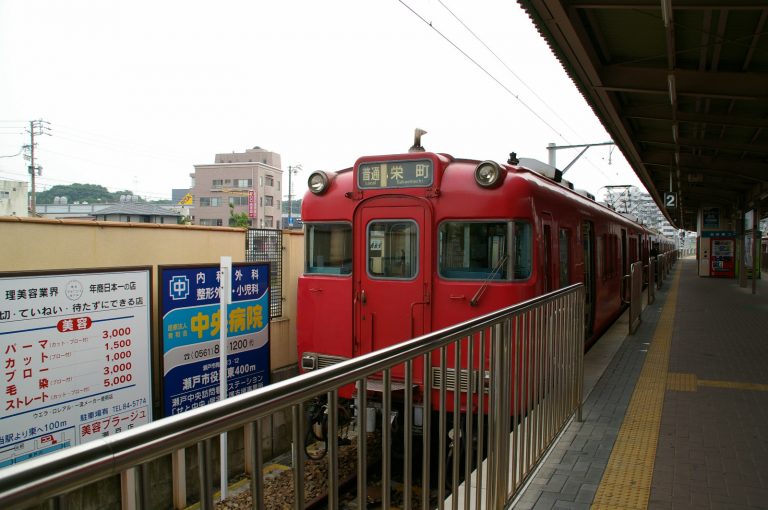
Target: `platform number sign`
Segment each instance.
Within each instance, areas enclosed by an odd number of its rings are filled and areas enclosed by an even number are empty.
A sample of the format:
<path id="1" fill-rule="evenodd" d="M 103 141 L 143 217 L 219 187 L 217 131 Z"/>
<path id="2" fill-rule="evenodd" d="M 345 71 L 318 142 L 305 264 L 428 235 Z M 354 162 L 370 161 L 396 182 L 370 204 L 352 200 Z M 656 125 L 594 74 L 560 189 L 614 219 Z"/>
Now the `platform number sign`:
<path id="1" fill-rule="evenodd" d="M 664 203 L 666 208 L 671 209 L 676 208 L 677 204 L 677 194 L 673 192 L 666 192 L 668 193 L 664 193 Z"/>

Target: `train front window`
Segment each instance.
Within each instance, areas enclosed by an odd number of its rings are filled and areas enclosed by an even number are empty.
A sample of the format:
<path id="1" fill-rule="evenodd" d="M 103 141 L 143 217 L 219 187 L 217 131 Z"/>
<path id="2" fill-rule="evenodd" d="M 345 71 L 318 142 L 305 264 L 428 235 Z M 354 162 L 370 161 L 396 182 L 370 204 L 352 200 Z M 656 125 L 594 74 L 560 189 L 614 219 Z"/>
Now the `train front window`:
<path id="1" fill-rule="evenodd" d="M 400 279 L 413 279 L 418 273 L 418 228 L 415 222 L 408 220 L 395 220 L 393 221 L 376 221 L 369 223 L 367 231 L 367 266 L 368 274 L 373 278 Z"/>
<path id="2" fill-rule="evenodd" d="M 441 224 L 439 231 L 439 272 L 441 277 L 450 279 L 473 280 L 481 280 L 492 279 L 509 281 L 526 279 L 530 276 L 531 266 L 531 231 L 530 224 L 521 221 L 507 222 L 502 221 L 488 222 L 467 222 L 449 221 Z"/>
<path id="3" fill-rule="evenodd" d="M 351 224 L 341 223 L 312 223 L 306 225 L 306 255 L 305 272 L 311 274 L 349 275 L 352 271 L 352 229 Z"/>

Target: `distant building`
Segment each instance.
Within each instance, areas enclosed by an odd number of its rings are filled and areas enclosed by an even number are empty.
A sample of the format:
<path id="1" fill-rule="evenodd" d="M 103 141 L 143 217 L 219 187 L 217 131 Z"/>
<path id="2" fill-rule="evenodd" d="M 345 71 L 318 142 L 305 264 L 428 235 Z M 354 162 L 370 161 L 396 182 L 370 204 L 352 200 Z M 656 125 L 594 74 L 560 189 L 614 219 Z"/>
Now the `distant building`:
<path id="1" fill-rule="evenodd" d="M 257 147 L 241 153 L 223 153 L 215 155 L 215 163 L 195 165 L 190 192 L 193 198 L 193 205 L 189 208 L 193 224 L 208 226 L 230 226 L 230 212 L 248 214 L 251 227 L 281 228 L 281 185 L 283 172 L 281 168 L 281 159 L 279 154 Z M 249 205 L 249 196 L 253 202 Z"/>
<path id="2" fill-rule="evenodd" d="M 98 211 L 92 216 L 98 221 L 110 221 L 136 223 L 177 224 L 179 218 L 183 215 L 167 207 L 144 203 L 135 203 L 127 202 L 109 206 Z"/>
<path id="3" fill-rule="evenodd" d="M 188 188 L 178 189 L 173 188 L 172 191 L 171 201 L 175 204 L 179 204 L 190 191 Z"/>
<path id="4" fill-rule="evenodd" d="M 0 216 L 12 216 L 27 217 L 29 212 L 28 193 L 28 183 L 21 181 L 0 180 Z"/>

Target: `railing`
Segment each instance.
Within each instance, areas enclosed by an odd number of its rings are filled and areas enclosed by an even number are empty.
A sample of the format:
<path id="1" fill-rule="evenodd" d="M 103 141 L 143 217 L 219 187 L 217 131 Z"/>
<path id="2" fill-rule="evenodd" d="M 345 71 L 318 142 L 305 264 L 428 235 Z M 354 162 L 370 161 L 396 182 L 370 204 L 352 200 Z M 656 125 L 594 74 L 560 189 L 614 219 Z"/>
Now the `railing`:
<path id="1" fill-rule="evenodd" d="M 663 281 L 669 273 L 678 256 L 677 250 L 672 250 L 654 257 L 650 257 L 646 266 L 640 261 L 630 264 L 630 275 L 624 275 L 622 282 L 622 300 L 630 306 L 629 313 L 629 335 L 633 334 L 636 330 L 640 323 L 642 311 L 642 292 L 644 277 L 647 284 L 647 305 L 652 304 L 655 300 L 655 290 L 661 288 Z M 624 298 L 628 289 L 630 294 L 629 299 Z"/>
<path id="2" fill-rule="evenodd" d="M 260 437 L 260 419 L 279 409 L 292 409 L 294 508 L 304 509 L 304 450 L 306 431 L 304 404 L 318 395 L 326 400 L 328 437 L 336 438 L 340 424 L 340 388 L 356 385 L 355 409 L 369 410 L 369 390 L 378 383 L 381 411 L 375 421 L 381 433 L 381 452 L 368 453 L 368 412 L 356 412 L 357 448 L 357 508 L 366 508 L 367 464 L 380 454 L 382 507 L 389 508 L 392 476 L 395 471 L 403 478 L 404 501 L 410 502 L 416 474 L 411 463 L 421 455 L 422 508 L 432 508 L 436 501 L 430 501 L 430 477 L 437 482 L 437 507 L 444 508 L 450 487 L 457 488 L 450 497 L 453 508 L 501 508 L 510 502 L 576 409 L 579 413 L 582 400 L 584 289 L 580 284 L 376 352 L 95 441 L 30 460 L 0 471 L 0 508 L 9 509 L 39 504 L 64 492 L 119 473 L 124 481 L 147 479 L 142 464 L 197 444 L 200 462 L 201 508 L 212 508 L 211 437 L 244 426 L 246 438 L 246 464 L 252 466 L 251 473 L 261 474 L 264 465 Z M 327 442 L 328 508 L 339 507 L 339 444 L 333 440 Z M 261 476 L 251 476 L 253 508 L 264 508 L 264 484 Z M 392 463 L 392 446 L 395 439 L 403 445 L 402 471 Z M 433 373 L 446 383 L 431 391 L 414 391 L 424 374 L 428 388 L 434 387 Z M 390 424 L 395 413 L 402 413 L 404 427 L 397 437 Z M 145 506 L 149 489 L 145 487 L 134 504 Z M 399 379 L 401 400 L 393 400 L 394 379 Z M 137 490 L 131 486 L 125 493 L 136 495 Z M 415 441 L 422 434 L 421 448 Z"/>

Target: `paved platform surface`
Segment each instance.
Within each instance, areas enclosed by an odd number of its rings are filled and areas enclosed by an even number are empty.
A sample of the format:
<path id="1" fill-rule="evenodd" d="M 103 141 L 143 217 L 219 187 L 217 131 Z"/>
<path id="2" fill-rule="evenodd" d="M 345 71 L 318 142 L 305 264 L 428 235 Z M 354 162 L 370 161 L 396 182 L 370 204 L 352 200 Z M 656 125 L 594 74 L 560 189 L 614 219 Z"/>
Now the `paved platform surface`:
<path id="1" fill-rule="evenodd" d="M 768 281 L 757 281 L 757 294 L 752 294 L 752 282 L 742 289 L 736 280 L 697 277 L 695 259 L 679 260 L 656 294 L 656 301 L 644 309 L 641 324 L 635 334 L 622 339 L 584 404 L 584 422 L 572 422 L 514 506 L 518 509 L 650 508 L 655 509 L 768 509 Z M 606 358 L 590 351 L 588 358 Z"/>

